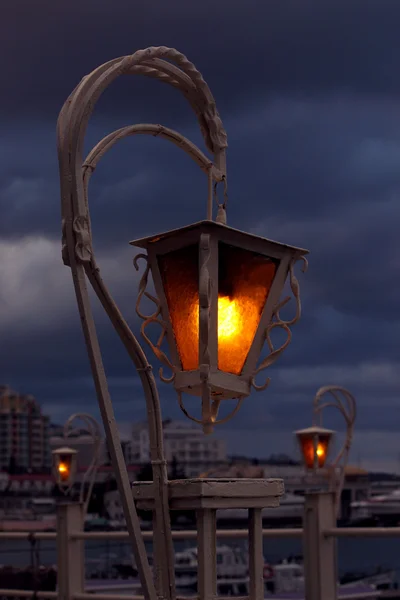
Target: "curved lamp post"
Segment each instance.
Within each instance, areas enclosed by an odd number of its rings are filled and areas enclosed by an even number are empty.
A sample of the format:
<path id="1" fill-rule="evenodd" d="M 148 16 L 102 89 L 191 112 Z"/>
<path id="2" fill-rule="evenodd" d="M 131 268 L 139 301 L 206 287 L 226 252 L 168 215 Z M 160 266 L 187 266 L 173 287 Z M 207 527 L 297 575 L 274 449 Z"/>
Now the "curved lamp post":
<path id="1" fill-rule="evenodd" d="M 100 456 L 102 436 L 100 426 L 96 419 L 89 414 L 83 413 L 75 413 L 69 417 L 64 426 L 63 433 L 64 440 L 67 443 L 69 437 L 73 436 L 78 430 L 77 426 L 74 427 L 74 422 L 79 421 L 83 422 L 86 430 L 93 443 L 93 453 L 91 461 L 83 476 L 80 489 L 79 497 L 79 501 L 83 506 L 84 513 L 86 515 L 100 461 Z M 69 494 L 75 482 L 75 478 L 77 467 L 77 458 L 78 452 L 74 449 L 66 447 L 55 449 L 53 452 L 53 468 L 56 481 L 60 489 L 65 495 Z M 88 482 L 88 487 L 85 498 L 85 489 Z"/>
<path id="2" fill-rule="evenodd" d="M 342 386 L 323 386 L 318 390 L 313 402 L 313 426 L 295 432 L 306 468 L 315 472 L 326 465 L 335 431 L 322 428 L 322 411 L 328 407 L 335 407 L 341 412 L 346 424 L 346 435 L 344 443 L 336 458 L 329 465 L 330 474 L 329 485 L 329 490 L 335 493 L 335 506 L 337 515 L 340 508 L 340 501 L 345 475 L 345 470 L 352 441 L 356 412 L 356 401 L 352 394 Z"/>
<path id="3" fill-rule="evenodd" d="M 63 106 L 58 121 L 58 146 L 62 203 L 63 262 L 71 268 L 79 310 L 107 440 L 144 593 L 149 598 L 156 597 L 121 447 L 87 290 L 88 279 L 132 360 L 141 379 L 147 406 L 155 504 L 155 543 L 164 563 L 158 587 L 166 598 L 174 597 L 174 556 L 169 517 L 168 483 L 158 391 L 152 369 L 141 346 L 120 312 L 103 281 L 94 254 L 88 204 L 88 187 L 90 178 L 100 159 L 117 141 L 128 136 L 145 134 L 166 139 L 182 148 L 198 165 L 207 176 L 206 220 L 178 229 L 130 242 L 143 250 L 133 261 L 137 270 L 141 258 L 147 263 L 139 285 L 137 313 L 143 321 L 141 332 L 144 339 L 163 366 L 159 371 L 160 380 L 172 383 L 177 391 L 179 405 L 186 416 L 202 425 L 206 434 L 212 431 L 213 426 L 233 416 L 252 389 L 265 390 L 269 382 L 256 383 L 256 375 L 274 362 L 291 342 L 291 327 L 301 316 L 299 285 L 294 273 L 294 264 L 301 258 L 305 271 L 307 251 L 232 229 L 226 225 L 227 182 L 226 167 L 227 136 L 210 90 L 199 71 L 179 51 L 165 47 L 152 47 L 110 61 L 83 78 Z M 111 133 L 96 145 L 84 160 L 83 153 L 84 138 L 89 118 L 99 96 L 119 76 L 128 74 L 146 75 L 167 83 L 182 92 L 195 112 L 210 158 L 179 133 L 160 125 L 145 124 L 128 126 Z M 279 312 L 289 299 L 279 300 L 287 276 L 296 304 L 295 316 L 290 320 L 283 320 Z M 184 392 L 200 398 L 201 417 L 190 415 L 183 403 Z M 236 403 L 228 418 L 217 420 L 220 402 L 234 399 Z M 287 340 L 278 348 L 274 347 L 270 334 L 276 327 L 286 331 Z M 153 301 L 155 308 L 151 314 L 144 314 L 139 304 L 143 296 Z M 156 324 L 161 329 L 159 338 L 154 344 L 147 334 L 148 324 Z M 152 295 L 145 289 L 151 272 L 157 296 Z M 259 362 L 260 353 L 266 340 L 269 352 L 268 356 Z M 218 201 L 218 185 L 223 185 L 223 201 Z M 213 221 L 213 199 L 219 207 Z M 169 356 L 163 345 L 165 339 L 169 349 Z M 164 375 L 163 367 L 168 367 L 170 374 Z"/>

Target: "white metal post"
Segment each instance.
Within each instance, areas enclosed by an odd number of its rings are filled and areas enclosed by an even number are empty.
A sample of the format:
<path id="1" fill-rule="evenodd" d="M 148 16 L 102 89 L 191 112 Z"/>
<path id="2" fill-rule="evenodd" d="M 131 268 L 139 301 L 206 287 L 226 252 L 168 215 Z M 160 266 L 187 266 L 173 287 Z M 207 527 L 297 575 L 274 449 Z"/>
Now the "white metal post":
<path id="1" fill-rule="evenodd" d="M 57 507 L 57 563 L 58 571 L 57 578 L 58 600 L 72 600 L 76 594 L 84 592 L 85 569 L 84 541 L 80 540 L 70 539 L 70 532 L 83 531 L 84 525 L 84 507 L 83 503 L 73 502 L 60 502 Z"/>
<path id="2" fill-rule="evenodd" d="M 250 600 L 264 600 L 264 588 L 263 569 L 264 565 L 263 548 L 262 519 L 262 508 L 253 508 L 249 510 L 249 570 Z"/>
<path id="3" fill-rule="evenodd" d="M 217 594 L 216 552 L 216 510 L 207 508 L 197 510 L 197 531 L 198 553 L 198 595 L 201 600 L 213 600 Z"/>
<path id="4" fill-rule="evenodd" d="M 304 567 L 306 600 L 337 600 L 337 540 L 332 537 L 325 537 L 324 532 L 336 526 L 335 503 L 335 494 L 331 492 L 314 492 L 306 494 L 305 501 L 303 529 L 303 545 Z"/>

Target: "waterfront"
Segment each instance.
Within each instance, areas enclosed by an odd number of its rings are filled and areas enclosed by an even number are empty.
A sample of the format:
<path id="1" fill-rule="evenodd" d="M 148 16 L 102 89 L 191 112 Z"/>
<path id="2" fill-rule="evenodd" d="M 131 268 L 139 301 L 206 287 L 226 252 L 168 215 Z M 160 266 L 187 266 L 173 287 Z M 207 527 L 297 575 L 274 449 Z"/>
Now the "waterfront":
<path id="1" fill-rule="evenodd" d="M 400 540 L 395 538 L 376 538 L 359 539 L 351 538 L 338 538 L 338 567 L 340 576 L 347 571 L 368 571 L 380 567 L 395 570 L 397 575 L 397 581 L 400 582 Z M 39 564 L 48 566 L 56 564 L 56 546 L 54 541 L 37 541 L 33 547 L 28 541 L 12 540 L 0 540 L 0 564 L 5 565 L 10 565 L 22 567 L 32 564 L 32 558 Z M 93 566 L 100 560 L 103 567 L 109 567 L 115 562 L 129 558 L 130 552 L 129 542 L 109 541 L 90 541 L 85 543 L 85 556 L 88 575 Z M 268 563 L 274 563 L 290 556 L 302 554 L 302 544 L 301 539 L 280 539 L 266 538 L 264 542 L 264 555 Z M 195 545 L 193 541 L 175 542 L 176 551 Z M 152 542 L 146 542 L 147 552 L 152 553 Z M 237 539 L 237 546 L 241 546 L 246 542 Z M 232 539 L 226 542 L 232 545 Z M 219 539 L 224 542 L 223 538 Z"/>

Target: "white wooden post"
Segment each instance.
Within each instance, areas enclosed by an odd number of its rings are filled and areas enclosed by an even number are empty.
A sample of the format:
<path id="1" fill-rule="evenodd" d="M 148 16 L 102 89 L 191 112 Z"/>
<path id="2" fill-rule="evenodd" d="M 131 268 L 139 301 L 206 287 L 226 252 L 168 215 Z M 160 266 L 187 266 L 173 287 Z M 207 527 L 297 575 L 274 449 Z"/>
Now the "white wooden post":
<path id="1" fill-rule="evenodd" d="M 207 508 L 197 510 L 197 531 L 198 553 L 198 595 L 201 600 L 213 600 L 217 593 L 216 553 L 216 510 Z"/>
<path id="2" fill-rule="evenodd" d="M 332 537 L 324 537 L 324 531 L 336 527 L 335 502 L 335 494 L 331 492 L 314 492 L 306 494 L 305 501 L 303 528 L 303 549 L 305 582 L 306 600 L 337 600 L 337 540 Z"/>
<path id="3" fill-rule="evenodd" d="M 262 521 L 262 508 L 253 508 L 249 510 L 249 596 L 250 600 L 264 600 L 264 586 L 263 569 L 264 565 L 263 546 Z"/>
<path id="4" fill-rule="evenodd" d="M 75 594 L 84 593 L 85 569 L 84 540 L 78 540 L 70 539 L 71 532 L 76 531 L 83 531 L 84 527 L 84 517 L 83 504 L 75 502 L 60 502 L 57 507 L 57 566 L 58 570 L 57 577 L 58 600 L 72 600 Z"/>

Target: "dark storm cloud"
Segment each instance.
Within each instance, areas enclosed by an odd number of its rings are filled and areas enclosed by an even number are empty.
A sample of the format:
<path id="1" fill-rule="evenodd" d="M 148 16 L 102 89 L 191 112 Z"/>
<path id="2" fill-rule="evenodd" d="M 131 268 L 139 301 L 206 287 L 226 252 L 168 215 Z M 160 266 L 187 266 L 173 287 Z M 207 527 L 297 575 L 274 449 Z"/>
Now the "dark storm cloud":
<path id="1" fill-rule="evenodd" d="M 243 2 L 223 0 L 217 3 L 209 0 L 196 4 L 178 0 L 171 5 L 163 2 L 133 3 L 127 0 L 103 3 L 88 0 L 83 3 L 73 0 L 62 7 L 47 0 L 40 0 L 28 5 L 20 0 L 13 0 L 4 8 L 0 32 L 3 46 L 2 59 L 8 90 L 1 98 L 2 108 L 15 116 L 20 111 L 47 118 L 54 118 L 56 110 L 83 74 L 111 57 L 128 54 L 139 48 L 159 44 L 178 46 L 203 70 L 225 105 L 237 102 L 266 90 L 277 90 L 286 94 L 301 92 L 316 93 L 343 89 L 371 95 L 396 94 L 399 90 L 398 78 L 392 76 L 393 65 L 399 62 L 398 24 L 400 8 L 396 0 L 354 0 L 350 3 L 345 0 L 312 1 L 282 0 L 278 2 Z M 148 98 L 159 114 L 163 109 L 156 96 L 150 94 Z M 131 107 L 132 101 L 120 94 L 118 107 Z M 108 109 L 115 113 L 116 105 L 110 104 Z"/>
<path id="2" fill-rule="evenodd" d="M 42 0 L 27 5 L 15 0 L 4 9 L 0 24 L 1 64 L 5 84 L 0 99 L 0 256 L 0 379 L 23 392 L 35 394 L 55 420 L 63 420 L 71 411 L 97 406 L 69 272 L 61 263 L 58 168 L 55 146 L 55 122 L 62 103 L 83 76 L 104 61 L 150 45 L 172 45 L 186 54 L 199 68 L 212 89 L 228 132 L 229 225 L 311 249 L 309 273 L 299 276 L 303 300 L 303 319 L 294 328 L 291 346 L 268 374 L 273 378 L 269 389 L 246 400 L 239 420 L 220 428 L 233 446 L 240 426 L 244 451 L 262 454 L 286 449 L 291 430 L 309 424 L 312 397 L 321 384 L 334 383 L 347 385 L 359 399 L 358 429 L 365 440 L 381 445 L 388 458 L 396 441 L 389 435 L 398 419 L 396 403 L 400 390 L 397 359 L 400 335 L 399 304 L 400 132 L 399 83 L 396 67 L 400 58 L 398 31 L 400 4 L 394 0 L 239 2 L 155 2 L 137 5 L 130 2 L 96 3 L 91 0 L 58 5 Z M 204 176 L 181 151 L 160 140 L 141 138 L 122 141 L 100 162 L 89 188 L 95 246 L 104 276 L 129 322 L 138 330 L 134 309 L 138 275 L 133 271 L 128 240 L 204 218 L 206 183 Z M 88 131 L 87 150 L 110 130 L 134 122 L 158 122 L 177 129 L 202 146 L 195 119 L 177 91 L 146 78 L 133 77 L 117 80 L 99 101 Z M 140 383 L 120 343 L 95 301 L 95 313 L 118 421 L 127 422 L 145 417 Z M 172 388 L 160 386 L 164 416 L 180 416 Z M 338 428 L 344 427 L 333 414 L 329 423 Z"/>

